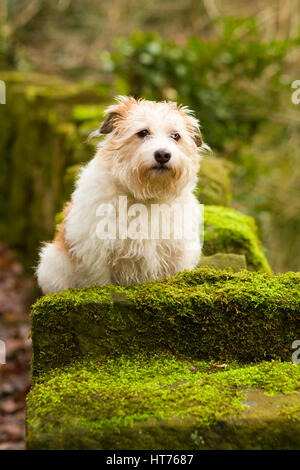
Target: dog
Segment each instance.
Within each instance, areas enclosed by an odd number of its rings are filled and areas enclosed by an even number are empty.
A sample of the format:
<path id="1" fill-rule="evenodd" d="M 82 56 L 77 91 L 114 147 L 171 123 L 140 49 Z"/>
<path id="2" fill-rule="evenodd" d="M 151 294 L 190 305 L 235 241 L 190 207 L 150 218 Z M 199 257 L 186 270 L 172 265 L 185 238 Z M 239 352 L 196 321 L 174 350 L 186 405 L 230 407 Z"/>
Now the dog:
<path id="1" fill-rule="evenodd" d="M 40 259 L 36 272 L 39 285 L 45 295 L 71 288 L 80 288 L 94 285 L 103 286 L 110 284 L 128 286 L 166 278 L 184 270 L 193 270 L 197 265 L 201 255 L 201 240 L 197 234 L 191 237 L 186 233 L 174 237 L 177 228 L 188 225 L 191 221 L 197 232 L 201 216 L 200 205 L 193 193 L 195 187 L 200 166 L 201 152 L 207 148 L 202 139 L 198 121 L 190 110 L 173 102 L 157 102 L 129 97 L 118 97 L 116 103 L 106 110 L 106 119 L 93 135 L 105 136 L 98 145 L 95 156 L 81 171 L 70 201 L 64 208 L 64 218 L 57 231 L 54 241 L 43 245 L 40 252 Z M 126 219 L 134 223 L 138 236 L 129 235 Z M 188 209 L 188 217 L 177 217 L 175 209 Z M 103 233 L 103 215 L 106 215 L 105 222 L 110 229 Z M 138 211 L 144 215 L 139 220 L 139 231 L 136 223 Z M 155 236 L 149 237 L 148 227 L 154 228 Z M 99 215 L 102 222 L 99 229 Z"/>

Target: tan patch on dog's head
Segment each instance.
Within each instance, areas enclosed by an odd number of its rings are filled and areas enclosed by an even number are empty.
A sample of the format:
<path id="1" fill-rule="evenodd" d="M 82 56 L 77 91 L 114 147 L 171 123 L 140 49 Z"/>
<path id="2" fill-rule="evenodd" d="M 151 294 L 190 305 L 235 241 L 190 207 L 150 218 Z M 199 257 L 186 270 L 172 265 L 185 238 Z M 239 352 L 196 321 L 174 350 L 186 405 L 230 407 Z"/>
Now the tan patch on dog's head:
<path id="1" fill-rule="evenodd" d="M 179 106 L 173 102 L 155 102 L 142 99 L 138 100 L 131 97 L 119 97 L 117 103 L 106 110 L 107 117 L 99 129 L 99 133 L 107 135 L 99 147 L 98 156 L 103 159 L 106 166 L 117 180 L 124 186 L 138 199 L 164 199 L 178 195 L 187 184 L 195 179 L 199 170 L 200 160 L 199 150 L 203 144 L 197 119 L 191 113 L 187 108 Z"/>
<path id="2" fill-rule="evenodd" d="M 99 134 L 107 134 L 112 133 L 113 129 L 117 127 L 120 120 L 125 118 L 130 108 L 138 102 L 132 97 L 121 97 L 121 95 L 118 99 L 118 103 L 107 108 L 105 112 L 107 115 L 107 117 L 100 127 L 99 130 Z"/>

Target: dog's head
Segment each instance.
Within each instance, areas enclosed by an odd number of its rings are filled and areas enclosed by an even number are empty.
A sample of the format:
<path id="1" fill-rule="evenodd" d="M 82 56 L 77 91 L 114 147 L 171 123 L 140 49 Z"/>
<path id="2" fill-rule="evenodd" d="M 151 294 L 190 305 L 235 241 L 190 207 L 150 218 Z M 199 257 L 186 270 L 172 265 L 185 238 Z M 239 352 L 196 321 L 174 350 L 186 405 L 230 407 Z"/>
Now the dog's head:
<path id="1" fill-rule="evenodd" d="M 156 102 L 144 100 L 136 100 L 131 97 L 119 97 L 117 103 L 106 110 L 107 117 L 99 129 L 99 133 L 108 135 L 101 143 L 98 152 L 99 158 L 104 159 L 105 165 L 117 180 L 131 192 L 136 199 L 141 199 L 166 198 L 178 195 L 187 184 L 195 179 L 199 169 L 200 159 L 199 149 L 204 147 L 201 136 L 198 122 L 187 109 L 172 102 Z"/>

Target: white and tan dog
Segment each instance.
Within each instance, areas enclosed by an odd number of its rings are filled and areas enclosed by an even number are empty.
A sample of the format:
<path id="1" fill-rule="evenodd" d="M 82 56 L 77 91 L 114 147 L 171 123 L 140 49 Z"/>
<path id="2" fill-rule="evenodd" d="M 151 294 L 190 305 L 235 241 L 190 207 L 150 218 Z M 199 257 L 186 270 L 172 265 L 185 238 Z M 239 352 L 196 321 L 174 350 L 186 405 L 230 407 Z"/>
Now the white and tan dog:
<path id="1" fill-rule="evenodd" d="M 109 284 L 132 285 L 165 278 L 183 270 L 195 268 L 201 256 L 201 245 L 199 237 L 174 236 L 174 227 L 169 231 L 170 220 L 179 225 L 188 221 L 185 217 L 179 221 L 167 211 L 173 208 L 190 208 L 194 225 L 198 227 L 200 218 L 199 203 L 193 194 L 200 163 L 200 150 L 206 147 L 202 142 L 198 122 L 187 109 L 172 102 L 156 102 L 125 97 L 119 97 L 116 104 L 107 109 L 107 117 L 97 133 L 107 135 L 100 143 L 95 156 L 81 172 L 70 202 L 65 209 L 65 218 L 59 228 L 54 242 L 45 244 L 41 250 L 37 274 L 39 284 L 45 295 L 65 289 L 96 285 L 101 286 Z M 150 216 L 141 229 L 154 228 L 157 236 L 131 237 L 126 230 L 120 230 L 120 222 L 132 218 L 137 212 L 130 210 L 135 206 L 148 208 Z M 99 215 L 103 214 L 103 206 L 112 208 L 106 214 L 109 226 L 117 225 L 118 229 L 103 237 L 99 236 Z M 168 232 L 168 238 L 162 235 Z M 159 210 L 152 210 L 155 205 Z"/>

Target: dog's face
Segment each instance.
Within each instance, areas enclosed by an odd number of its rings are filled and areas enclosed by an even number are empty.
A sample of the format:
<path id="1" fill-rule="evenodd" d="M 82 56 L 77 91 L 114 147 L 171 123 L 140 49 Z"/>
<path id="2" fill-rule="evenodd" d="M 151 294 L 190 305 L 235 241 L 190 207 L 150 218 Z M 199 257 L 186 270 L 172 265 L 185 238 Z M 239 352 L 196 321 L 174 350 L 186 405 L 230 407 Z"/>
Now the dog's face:
<path id="1" fill-rule="evenodd" d="M 135 198 L 141 200 L 176 196 L 190 181 L 194 180 L 199 170 L 200 156 L 198 150 L 202 145 L 201 137 L 197 120 L 188 113 L 186 109 L 178 107 L 175 103 L 157 102 L 143 100 L 137 101 L 133 98 L 120 98 L 118 104 L 108 108 L 107 112 L 108 116 L 99 129 L 100 134 L 107 134 L 106 139 L 100 144 L 99 157 L 104 159 L 106 166 L 116 179 L 132 193 Z"/>

